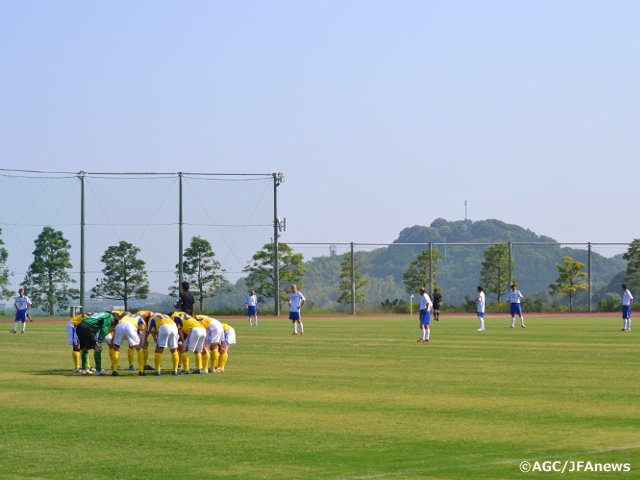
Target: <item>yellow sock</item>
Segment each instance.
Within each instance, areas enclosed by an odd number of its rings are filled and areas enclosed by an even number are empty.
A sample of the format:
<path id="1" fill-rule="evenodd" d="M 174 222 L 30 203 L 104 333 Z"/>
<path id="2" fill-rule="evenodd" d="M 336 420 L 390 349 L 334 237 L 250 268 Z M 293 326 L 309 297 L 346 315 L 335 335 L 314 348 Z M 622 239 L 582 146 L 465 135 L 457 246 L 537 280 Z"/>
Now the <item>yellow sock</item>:
<path id="1" fill-rule="evenodd" d="M 205 351 L 202 355 L 202 361 L 203 367 L 206 371 L 207 370 L 209 369 L 210 357 L 210 351 L 205 349 Z"/>
<path id="2" fill-rule="evenodd" d="M 154 363 L 156 371 L 158 371 L 158 373 L 161 369 L 162 355 L 162 353 L 158 353 L 156 352 L 154 356 Z"/>
<path id="3" fill-rule="evenodd" d="M 220 353 L 217 349 L 212 352 L 212 369 L 218 368 L 220 356 Z"/>
<path id="4" fill-rule="evenodd" d="M 203 368 L 203 361 L 201 352 L 194 352 L 195 361 L 196 369 L 198 370 L 202 370 Z"/>
<path id="5" fill-rule="evenodd" d="M 224 369 L 228 359 L 228 354 L 226 353 L 220 355 L 219 365 L 218 368 L 223 371 L 224 371 Z"/>
<path id="6" fill-rule="evenodd" d="M 178 368 L 180 361 L 179 355 L 177 351 L 171 353 L 172 361 L 172 367 L 174 372 L 176 372 Z"/>
<path id="7" fill-rule="evenodd" d="M 134 364 L 134 349 L 133 347 L 129 347 L 127 353 L 128 362 L 128 366 L 130 366 Z"/>
<path id="8" fill-rule="evenodd" d="M 146 367 L 144 350 L 141 349 L 137 351 L 139 371 L 144 373 L 145 367 L 145 365 Z"/>
<path id="9" fill-rule="evenodd" d="M 81 356 L 80 351 L 74 351 L 76 350 L 72 351 L 72 361 L 73 359 L 74 368 L 77 370 L 81 368 Z"/>
<path id="10" fill-rule="evenodd" d="M 143 350 L 144 354 L 144 365 L 146 366 L 148 364 L 149 358 L 149 352 L 148 348 L 146 348 Z"/>
<path id="11" fill-rule="evenodd" d="M 183 352 L 181 355 L 181 362 L 184 370 L 187 371 L 190 369 L 190 360 L 188 352 Z"/>
<path id="12" fill-rule="evenodd" d="M 110 356 L 112 364 L 112 370 L 117 372 L 118 368 L 119 357 L 120 353 L 119 350 L 111 349 L 110 350 Z"/>

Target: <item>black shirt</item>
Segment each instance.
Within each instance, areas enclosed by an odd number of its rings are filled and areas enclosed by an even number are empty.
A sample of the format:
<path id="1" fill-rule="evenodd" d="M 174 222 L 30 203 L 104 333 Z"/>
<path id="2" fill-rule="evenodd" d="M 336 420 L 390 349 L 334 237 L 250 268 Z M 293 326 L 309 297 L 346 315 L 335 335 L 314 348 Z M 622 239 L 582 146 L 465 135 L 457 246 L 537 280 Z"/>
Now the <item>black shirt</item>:
<path id="1" fill-rule="evenodd" d="M 194 315 L 194 309 L 195 299 L 193 295 L 190 291 L 182 291 L 179 295 L 181 308 L 184 312 L 190 315 Z"/>

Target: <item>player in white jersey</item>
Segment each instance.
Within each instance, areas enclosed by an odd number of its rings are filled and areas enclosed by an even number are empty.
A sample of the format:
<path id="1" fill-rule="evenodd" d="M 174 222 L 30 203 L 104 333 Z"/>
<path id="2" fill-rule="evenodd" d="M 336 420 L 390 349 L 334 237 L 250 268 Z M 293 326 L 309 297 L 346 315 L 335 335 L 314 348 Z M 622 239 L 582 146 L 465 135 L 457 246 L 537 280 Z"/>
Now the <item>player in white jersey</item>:
<path id="1" fill-rule="evenodd" d="M 419 288 L 420 295 L 419 320 L 421 332 L 421 338 L 418 339 L 418 342 L 430 342 L 430 327 L 429 329 L 431 311 L 432 307 L 432 303 L 424 287 Z"/>
<path id="2" fill-rule="evenodd" d="M 301 315 L 300 311 L 306 302 L 306 298 L 298 289 L 296 284 L 291 284 L 291 292 L 288 296 L 288 302 L 290 309 L 289 318 L 292 322 L 293 330 L 293 335 L 297 335 L 298 325 L 300 328 L 300 334 L 304 336 L 304 329 L 303 325 L 301 321 Z"/>
<path id="3" fill-rule="evenodd" d="M 622 288 L 623 292 L 622 297 L 622 310 L 623 326 L 622 331 L 627 331 L 627 332 L 631 330 L 631 325 L 632 305 L 633 297 L 628 288 L 626 284 L 622 284 Z"/>
<path id="4" fill-rule="evenodd" d="M 479 325 L 478 331 L 483 332 L 485 331 L 485 294 L 482 287 L 478 285 L 477 290 L 476 302 L 477 310 L 477 314 Z"/>
<path id="5" fill-rule="evenodd" d="M 510 309 L 511 321 L 510 328 L 514 328 L 515 324 L 515 316 L 518 315 L 520 319 L 521 327 L 525 329 L 525 324 L 524 319 L 522 314 L 521 301 L 523 297 L 522 293 L 517 289 L 517 285 L 513 284 L 512 283 L 510 292 L 508 292 L 507 297 L 510 304 Z"/>
<path id="6" fill-rule="evenodd" d="M 258 304 L 257 296 L 252 288 L 248 293 L 246 297 L 245 303 L 249 324 L 252 327 L 252 318 L 256 319 L 255 320 L 255 325 L 258 326 L 257 310 Z"/>
<path id="7" fill-rule="evenodd" d="M 16 333 L 19 325 L 22 323 L 21 329 L 21 333 L 25 334 L 26 324 L 29 314 L 29 310 L 32 304 L 31 300 L 24 294 L 24 290 L 25 289 L 21 288 L 17 291 L 19 295 L 15 298 L 14 304 L 15 310 L 15 322 L 13 328 L 11 332 Z"/>

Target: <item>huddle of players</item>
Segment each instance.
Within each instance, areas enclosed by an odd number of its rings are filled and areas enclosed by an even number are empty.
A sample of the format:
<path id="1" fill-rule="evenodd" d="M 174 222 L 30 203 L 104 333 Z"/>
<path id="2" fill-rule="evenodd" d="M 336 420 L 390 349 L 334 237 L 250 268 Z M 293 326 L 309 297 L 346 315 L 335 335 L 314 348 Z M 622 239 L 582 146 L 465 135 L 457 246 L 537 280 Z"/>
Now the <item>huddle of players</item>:
<path id="1" fill-rule="evenodd" d="M 122 311 L 103 312 L 77 315 L 71 318 L 67 324 L 68 342 L 71 346 L 75 372 L 85 374 L 94 374 L 94 369 L 90 367 L 88 351 L 94 349 L 95 373 L 102 375 L 108 375 L 102 367 L 102 347 L 104 342 L 108 345 L 113 377 L 119 375 L 118 367 L 121 345 L 125 339 L 128 343 L 129 370 L 136 370 L 133 361 L 136 351 L 139 375 L 147 375 L 146 371 L 153 370 L 153 375 L 161 375 L 163 351 L 167 348 L 171 351 L 171 375 L 195 373 L 223 373 L 229 357 L 229 346 L 236 343 L 235 328 L 208 315 L 190 315 L 184 312 L 176 311 L 169 314 L 157 313 L 142 309 L 134 314 Z M 149 355 L 148 340 L 151 335 L 156 345 L 153 368 L 148 365 Z M 195 369 L 190 371 L 190 352 L 194 355 Z"/>

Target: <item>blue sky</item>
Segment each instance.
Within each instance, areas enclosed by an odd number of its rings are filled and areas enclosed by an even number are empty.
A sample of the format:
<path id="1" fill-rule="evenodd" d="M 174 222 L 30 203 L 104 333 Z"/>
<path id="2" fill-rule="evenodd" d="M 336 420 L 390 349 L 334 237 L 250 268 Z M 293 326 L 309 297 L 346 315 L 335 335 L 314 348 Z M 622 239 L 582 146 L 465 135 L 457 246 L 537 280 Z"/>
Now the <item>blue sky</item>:
<path id="1" fill-rule="evenodd" d="M 259 173 L 284 172 L 287 180 L 279 189 L 279 211 L 288 220 L 283 242 L 391 243 L 406 226 L 430 224 L 436 217 L 460 221 L 467 214 L 471 220 L 494 218 L 519 225 L 562 242 L 629 242 L 639 236 L 633 217 L 634 184 L 639 177 L 640 48 L 639 1 L 470 1 L 144 1 L 0 1 L 0 154 L 2 168 L 66 171 Z M 269 211 L 271 199 L 263 184 L 227 193 L 228 202 L 253 210 L 263 197 Z M 3 239 L 12 246 L 11 215 L 14 205 L 5 203 Z M 236 251 L 227 268 L 237 271 L 250 257 L 256 245 L 250 244 L 245 256 Z M 122 181 L 112 195 L 131 199 L 132 185 Z M 272 238 L 268 229 L 255 240 L 258 247 Z M 40 207 L 24 212 L 38 224 Z M 18 210 L 31 203 L 29 198 L 18 198 Z M 9 250 L 14 262 L 22 257 L 15 247 Z M 75 213 L 74 201 L 58 200 Z"/>

